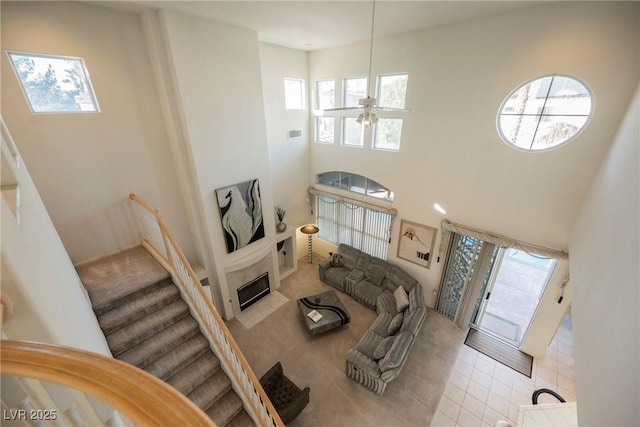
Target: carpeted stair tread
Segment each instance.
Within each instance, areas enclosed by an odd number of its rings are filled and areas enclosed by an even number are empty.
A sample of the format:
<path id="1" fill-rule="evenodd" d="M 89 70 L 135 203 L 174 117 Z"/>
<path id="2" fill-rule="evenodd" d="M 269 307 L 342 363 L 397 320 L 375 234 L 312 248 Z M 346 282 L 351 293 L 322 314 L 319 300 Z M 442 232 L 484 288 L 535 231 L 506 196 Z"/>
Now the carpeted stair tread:
<path id="1" fill-rule="evenodd" d="M 221 368 L 213 374 L 204 382 L 191 392 L 187 397 L 205 412 L 207 410 L 227 392 L 231 389 L 231 381 Z"/>
<path id="2" fill-rule="evenodd" d="M 255 427 L 255 424 L 251 418 L 246 411 L 242 409 L 239 414 L 237 414 L 225 427 Z"/>
<path id="3" fill-rule="evenodd" d="M 168 273 L 143 246 L 138 246 L 92 262 L 75 267 L 79 276 L 90 297 L 93 307 L 99 309 L 110 304 L 112 301 L 116 300 L 169 277 Z"/>
<path id="4" fill-rule="evenodd" d="M 152 337 L 120 354 L 117 358 L 121 360 L 143 369 L 157 358 L 170 351 L 176 346 L 181 344 L 195 335 L 200 334 L 197 322 L 190 316 L 184 318 L 164 329 Z"/>
<path id="5" fill-rule="evenodd" d="M 242 402 L 235 392 L 231 391 L 227 393 L 210 408 L 204 412 L 219 426 L 225 426 L 237 415 L 243 410 Z"/>
<path id="6" fill-rule="evenodd" d="M 154 361 L 144 368 L 145 371 L 165 381 L 171 377 L 175 372 L 179 371 L 200 357 L 205 353 L 210 351 L 209 342 L 202 334 L 198 334 L 173 349 Z"/>
<path id="7" fill-rule="evenodd" d="M 152 288 L 151 291 L 145 294 L 129 298 L 124 302 L 115 308 L 108 311 L 98 318 L 99 323 L 105 334 L 110 334 L 121 328 L 150 314 L 175 301 L 180 300 L 180 293 L 177 287 L 170 280 L 161 286 Z"/>
<path id="8" fill-rule="evenodd" d="M 218 370 L 220 369 L 220 362 L 212 352 L 208 352 L 181 370 L 177 372 L 170 378 L 166 382 L 168 383 L 185 395 L 188 395 Z"/>
<path id="9" fill-rule="evenodd" d="M 178 300 L 149 315 L 118 330 L 112 334 L 105 336 L 113 355 L 116 356 L 130 348 L 142 342 L 181 319 L 190 315 L 187 304 L 182 300 Z"/>

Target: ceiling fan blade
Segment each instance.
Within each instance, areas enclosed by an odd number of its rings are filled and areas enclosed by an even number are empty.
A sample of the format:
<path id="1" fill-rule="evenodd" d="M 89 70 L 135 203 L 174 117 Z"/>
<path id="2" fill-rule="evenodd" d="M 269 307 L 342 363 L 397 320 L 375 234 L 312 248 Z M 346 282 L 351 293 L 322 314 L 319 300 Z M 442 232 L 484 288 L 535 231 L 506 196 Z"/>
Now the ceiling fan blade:
<path id="1" fill-rule="evenodd" d="M 375 110 L 378 111 L 400 112 L 414 112 L 414 110 L 412 109 L 405 109 L 389 107 L 374 107 Z"/>
<path id="2" fill-rule="evenodd" d="M 334 108 L 322 110 L 325 112 L 345 111 L 352 110 L 360 110 L 363 108 L 361 107 L 341 107 L 337 108 Z"/>

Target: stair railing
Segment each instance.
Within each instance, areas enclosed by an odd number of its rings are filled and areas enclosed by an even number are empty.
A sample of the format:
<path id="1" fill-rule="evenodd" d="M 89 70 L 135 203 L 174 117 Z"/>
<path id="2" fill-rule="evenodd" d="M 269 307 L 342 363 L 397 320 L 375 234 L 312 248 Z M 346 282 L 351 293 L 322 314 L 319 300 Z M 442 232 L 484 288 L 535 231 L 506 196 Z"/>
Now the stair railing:
<path id="1" fill-rule="evenodd" d="M 82 425 L 101 426 L 166 426 L 216 427 L 215 423 L 191 401 L 172 387 L 155 377 L 127 363 L 95 353 L 70 347 L 22 341 L 2 340 L 0 344 L 0 372 L 6 381 L 13 377 L 22 389 L 7 391 L 3 385 L 2 419 L 41 426 L 78 426 Z M 76 399 L 67 407 L 58 407 L 53 395 L 48 391 L 68 392 Z M 95 399 L 108 406 L 110 418 L 104 422 L 88 398 Z M 26 396 L 18 404 L 9 404 L 4 400 L 19 392 Z M 57 387 L 49 390 L 46 383 L 55 383 Z"/>
<path id="2" fill-rule="evenodd" d="M 159 210 L 151 207 L 132 192 L 129 197 L 132 201 L 143 235 L 143 245 L 171 274 L 192 314 L 199 324 L 212 349 L 220 361 L 223 369 L 230 378 L 234 389 L 242 400 L 247 411 L 259 427 L 285 427 L 283 423 L 236 342 L 204 289 L 195 273 L 165 224 Z"/>

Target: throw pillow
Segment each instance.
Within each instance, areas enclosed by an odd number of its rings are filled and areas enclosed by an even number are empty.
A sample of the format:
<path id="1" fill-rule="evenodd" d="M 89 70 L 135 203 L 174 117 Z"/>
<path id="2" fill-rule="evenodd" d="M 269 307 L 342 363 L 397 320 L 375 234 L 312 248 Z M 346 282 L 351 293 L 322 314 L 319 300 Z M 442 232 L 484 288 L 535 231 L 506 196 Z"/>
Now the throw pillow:
<path id="1" fill-rule="evenodd" d="M 394 336 L 391 336 L 384 338 L 378 345 L 374 351 L 373 356 L 374 359 L 377 360 L 382 359 L 387 353 L 391 347 L 395 338 Z"/>
<path id="2" fill-rule="evenodd" d="M 400 329 L 402 325 L 403 317 L 403 313 L 401 312 L 396 315 L 393 318 L 390 323 L 387 331 L 389 335 L 393 335 L 397 333 Z"/>
<path id="3" fill-rule="evenodd" d="M 409 305 L 409 300 L 408 295 L 404 288 L 401 286 L 397 286 L 399 287 L 395 290 L 393 294 L 396 302 L 396 308 L 398 312 L 401 312 L 406 309 Z"/>
<path id="4" fill-rule="evenodd" d="M 332 267 L 342 267 L 344 264 L 344 259 L 341 254 L 337 253 L 334 253 L 332 256 L 330 263 Z"/>

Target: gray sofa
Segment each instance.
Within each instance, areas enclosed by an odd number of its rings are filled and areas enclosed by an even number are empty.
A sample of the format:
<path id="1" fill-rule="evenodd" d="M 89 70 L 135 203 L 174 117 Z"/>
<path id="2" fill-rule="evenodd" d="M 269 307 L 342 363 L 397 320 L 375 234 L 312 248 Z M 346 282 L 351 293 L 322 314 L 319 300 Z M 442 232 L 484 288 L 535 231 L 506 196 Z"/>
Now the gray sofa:
<path id="1" fill-rule="evenodd" d="M 378 316 L 354 347 L 346 355 L 346 374 L 354 380 L 379 394 L 383 394 L 387 385 L 399 375 L 407 359 L 415 339 L 426 317 L 426 306 L 424 301 L 422 285 L 399 267 L 381 259 L 373 257 L 350 246 L 341 243 L 336 252 L 319 264 L 319 274 L 322 281 L 353 297 L 356 301 L 377 312 Z M 402 296 L 397 297 L 393 294 L 405 294 L 408 300 L 408 306 L 399 312 L 398 305 L 407 305 Z M 396 290 L 401 286 L 405 292 Z"/>

